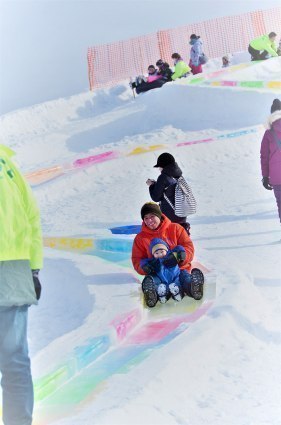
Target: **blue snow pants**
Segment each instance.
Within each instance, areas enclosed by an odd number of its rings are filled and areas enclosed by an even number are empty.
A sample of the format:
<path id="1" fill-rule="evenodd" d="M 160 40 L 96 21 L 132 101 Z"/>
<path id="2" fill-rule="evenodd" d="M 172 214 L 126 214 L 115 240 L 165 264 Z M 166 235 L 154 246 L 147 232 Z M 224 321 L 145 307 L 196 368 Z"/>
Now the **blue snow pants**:
<path id="1" fill-rule="evenodd" d="M 4 425 L 31 425 L 34 399 L 33 392 L 33 386 L 30 365 L 30 360 L 28 355 L 27 334 L 28 305 L 20 306 L 0 307 L 0 371 L 2 375 L 1 384 L 2 388 L 3 420 Z"/>

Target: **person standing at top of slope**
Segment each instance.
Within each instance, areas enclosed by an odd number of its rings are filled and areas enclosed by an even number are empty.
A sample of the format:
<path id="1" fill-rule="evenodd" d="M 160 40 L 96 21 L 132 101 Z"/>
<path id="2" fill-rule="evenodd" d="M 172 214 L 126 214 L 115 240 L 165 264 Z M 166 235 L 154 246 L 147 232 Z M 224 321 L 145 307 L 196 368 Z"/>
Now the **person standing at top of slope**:
<path id="1" fill-rule="evenodd" d="M 187 217 L 179 217 L 175 215 L 175 211 L 170 204 L 165 198 L 164 194 L 172 204 L 175 205 L 175 189 L 178 178 L 182 176 L 182 171 L 175 160 L 175 158 L 169 153 L 162 153 L 158 158 L 154 168 L 158 168 L 160 172 L 160 175 L 156 181 L 152 179 L 148 179 L 146 183 L 149 187 L 150 196 L 153 201 L 160 203 L 160 207 L 162 212 L 174 223 L 179 223 L 187 232 L 190 236 L 190 225 L 187 221 Z"/>
<path id="2" fill-rule="evenodd" d="M 203 53 L 202 46 L 202 42 L 199 35 L 198 37 L 196 34 L 191 34 L 189 44 L 191 45 L 190 56 L 190 60 L 189 65 L 191 69 L 192 74 L 194 75 L 200 73 L 202 73 L 202 59 L 204 55 Z"/>
<path id="3" fill-rule="evenodd" d="M 15 152 L 0 144 L 0 226 L 1 232 L 0 255 L 0 371 L 2 375 L 1 383 L 3 395 L 3 425 L 31 425 L 34 399 L 33 394 L 33 386 L 28 352 L 27 325 L 28 307 L 33 304 L 37 304 L 41 293 L 41 286 L 38 276 L 39 270 L 42 266 L 42 241 L 39 211 L 31 191 L 24 178 L 11 159 Z"/>
<path id="4" fill-rule="evenodd" d="M 281 101 L 278 99 L 274 99 L 271 108 L 271 114 L 268 120 L 269 128 L 265 132 L 261 144 L 260 156 L 261 160 L 261 169 L 263 178 L 262 179 L 263 185 L 268 191 L 273 189 L 277 204 L 280 222 L 281 224 Z"/>
<path id="5" fill-rule="evenodd" d="M 171 56 L 174 61 L 174 63 L 175 67 L 174 72 L 171 77 L 171 78 L 173 81 L 179 78 L 185 77 L 190 73 L 191 69 L 183 60 L 181 56 L 177 53 L 173 53 L 172 56 Z"/>
<path id="6" fill-rule="evenodd" d="M 248 52 L 250 53 L 252 61 L 265 60 L 271 57 L 276 57 L 278 56 L 277 52 L 277 48 L 275 44 L 275 40 L 277 35 L 275 32 L 272 32 L 267 35 L 263 35 L 256 38 L 251 41 L 248 47 Z"/>
<path id="7" fill-rule="evenodd" d="M 153 257 L 152 252 L 151 243 L 154 238 L 159 238 L 173 251 L 166 255 L 163 264 L 166 268 L 171 268 L 179 265 L 180 270 L 179 277 L 179 281 L 186 295 L 187 295 L 199 301 L 203 296 L 204 274 L 197 268 L 191 269 L 191 262 L 194 256 L 194 247 L 192 241 L 185 231 L 179 224 L 171 222 L 161 211 L 159 206 L 155 203 L 151 202 L 146 202 L 141 209 L 141 217 L 143 221 L 140 233 L 137 234 L 134 240 L 132 250 L 132 263 L 135 270 L 141 275 L 146 275 L 142 282 L 142 288 L 144 295 L 145 302 L 148 307 L 154 307 L 158 301 L 159 296 L 165 296 L 165 294 L 158 295 L 158 287 L 161 282 L 157 274 L 161 267 L 159 259 Z M 184 253 L 179 247 L 183 247 Z"/>

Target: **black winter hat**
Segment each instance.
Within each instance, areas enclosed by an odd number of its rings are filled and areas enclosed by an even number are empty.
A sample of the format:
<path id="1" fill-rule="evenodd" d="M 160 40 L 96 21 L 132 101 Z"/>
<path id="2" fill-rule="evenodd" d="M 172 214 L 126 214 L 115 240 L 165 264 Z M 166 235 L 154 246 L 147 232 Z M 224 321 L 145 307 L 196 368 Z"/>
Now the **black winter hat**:
<path id="1" fill-rule="evenodd" d="M 274 99 L 274 100 L 271 107 L 271 113 L 273 113 L 277 111 L 281 110 L 281 101 L 278 98 Z"/>
<path id="2" fill-rule="evenodd" d="M 164 63 L 162 59 L 160 59 L 156 62 L 156 66 L 160 66 L 164 64 Z"/>
<path id="3" fill-rule="evenodd" d="M 175 159 L 171 154 L 167 153 L 163 153 L 158 157 L 156 165 L 154 165 L 154 168 L 158 168 L 159 167 L 163 168 L 168 165 L 173 164 L 175 163 Z"/>
<path id="4" fill-rule="evenodd" d="M 146 202 L 141 209 L 141 217 L 143 221 L 145 215 L 148 214 L 152 214 L 156 216 L 160 219 L 161 219 L 162 215 L 159 205 L 153 202 Z"/>

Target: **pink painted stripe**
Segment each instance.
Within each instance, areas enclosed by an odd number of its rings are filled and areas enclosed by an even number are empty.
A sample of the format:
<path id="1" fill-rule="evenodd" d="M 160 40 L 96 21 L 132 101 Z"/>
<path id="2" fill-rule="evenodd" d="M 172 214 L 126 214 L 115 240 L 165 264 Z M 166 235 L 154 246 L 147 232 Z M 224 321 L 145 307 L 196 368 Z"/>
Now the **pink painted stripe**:
<path id="1" fill-rule="evenodd" d="M 116 151 L 109 151 L 103 153 L 83 158 L 78 159 L 73 162 L 73 166 L 76 168 L 81 168 L 93 165 L 94 164 L 98 163 L 117 158 L 120 154 Z"/>
<path id="2" fill-rule="evenodd" d="M 116 332 L 117 337 L 119 341 L 123 340 L 132 329 L 140 322 L 141 318 L 141 311 L 140 309 L 136 309 L 128 313 L 124 314 L 121 315 L 116 318 L 114 318 L 110 324 L 111 325 L 113 326 Z"/>
<path id="3" fill-rule="evenodd" d="M 220 85 L 223 86 L 237 86 L 238 84 L 238 82 L 236 81 L 230 81 L 224 80 L 220 82 Z"/>
<path id="4" fill-rule="evenodd" d="M 183 142 L 176 144 L 176 147 L 191 145 L 202 143 L 211 142 L 217 140 L 214 138 L 207 138 L 209 139 L 195 140 L 196 141 Z"/>
<path id="5" fill-rule="evenodd" d="M 136 344 L 144 344 L 157 343 L 159 342 L 170 333 L 176 329 L 180 324 L 185 323 L 191 323 L 195 321 L 203 315 L 209 308 L 212 304 L 212 302 L 207 302 L 197 309 L 191 314 L 181 315 L 173 319 L 167 319 L 160 321 L 148 323 L 146 324 L 135 333 L 129 337 L 126 343 L 127 345 Z"/>

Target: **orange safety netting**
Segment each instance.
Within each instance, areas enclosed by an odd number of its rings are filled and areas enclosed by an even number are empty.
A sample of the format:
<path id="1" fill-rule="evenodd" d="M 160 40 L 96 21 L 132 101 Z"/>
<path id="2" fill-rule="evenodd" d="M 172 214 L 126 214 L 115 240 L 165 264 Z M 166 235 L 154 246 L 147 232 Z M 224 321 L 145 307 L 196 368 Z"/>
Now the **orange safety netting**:
<path id="1" fill-rule="evenodd" d="M 137 75 L 146 73 L 148 65 L 153 64 L 160 58 L 171 64 L 171 55 L 175 52 L 180 53 L 185 61 L 189 62 L 190 47 L 189 42 L 190 35 L 194 33 L 201 36 L 204 53 L 210 58 L 220 57 L 228 53 L 247 50 L 250 41 L 257 36 L 273 31 L 281 35 L 281 6 L 270 10 L 256 11 L 237 16 L 228 16 L 166 30 L 162 30 L 155 33 L 108 44 L 99 45 L 88 48 L 88 73 L 90 90 L 105 87 L 112 86 L 121 81 L 126 80 Z"/>

